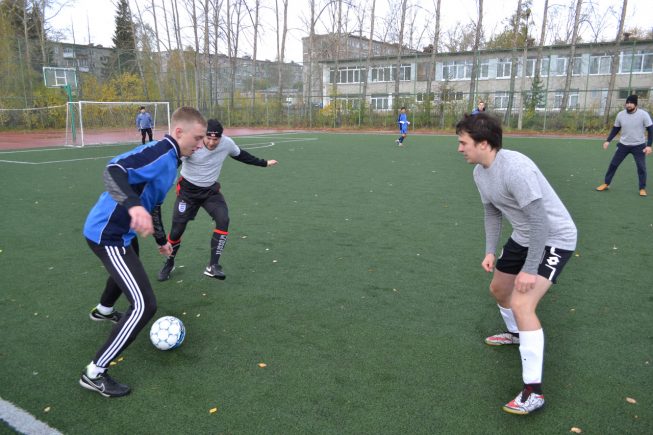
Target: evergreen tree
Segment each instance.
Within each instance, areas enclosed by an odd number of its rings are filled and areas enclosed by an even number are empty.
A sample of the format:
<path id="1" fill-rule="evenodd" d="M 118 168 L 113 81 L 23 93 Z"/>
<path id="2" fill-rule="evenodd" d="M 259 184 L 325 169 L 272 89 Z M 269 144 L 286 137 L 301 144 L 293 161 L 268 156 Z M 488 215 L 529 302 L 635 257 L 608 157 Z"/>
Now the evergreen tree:
<path id="1" fill-rule="evenodd" d="M 116 27 L 114 35 L 112 39 L 115 47 L 115 52 L 112 60 L 113 74 L 119 75 L 123 73 L 136 73 L 136 50 L 131 13 L 128 0 L 118 0 L 115 21 Z"/>

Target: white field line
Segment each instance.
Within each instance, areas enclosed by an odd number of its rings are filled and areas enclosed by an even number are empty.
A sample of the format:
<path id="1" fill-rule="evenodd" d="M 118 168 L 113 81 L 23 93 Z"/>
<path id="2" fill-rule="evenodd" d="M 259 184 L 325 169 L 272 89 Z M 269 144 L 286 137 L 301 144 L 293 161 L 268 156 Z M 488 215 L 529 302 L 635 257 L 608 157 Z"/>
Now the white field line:
<path id="1" fill-rule="evenodd" d="M 17 161 L 7 160 L 0 160 L 0 163 L 11 163 L 16 164 L 35 165 L 39 165 L 57 163 L 65 163 L 79 161 L 89 160 L 108 159 L 115 157 L 115 154 L 110 156 L 104 156 L 96 157 L 82 158 L 74 159 L 60 160 L 40 162 Z"/>
<path id="2" fill-rule="evenodd" d="M 85 158 L 69 159 L 40 162 L 35 162 L 16 160 L 0 160 L 0 163 L 5 163 L 29 165 L 38 165 L 58 163 L 64 163 L 89 160 L 108 159 L 115 157 L 115 155 L 108 156 L 90 157 Z M 255 149 L 271 147 L 277 144 L 286 143 L 310 141 L 314 141 L 318 139 L 314 137 L 312 138 L 302 138 L 284 139 L 273 142 L 260 142 L 241 146 L 242 149 Z M 66 150 L 69 148 L 59 148 L 57 149 L 27 150 L 8 152 L 0 152 L 0 154 L 5 154 L 25 152 L 44 151 L 49 151 Z M 82 147 L 77 149 L 83 149 Z"/>
<path id="3" fill-rule="evenodd" d="M 62 435 L 62 433 L 52 428 L 45 423 L 38 420 L 33 416 L 27 412 L 17 407 L 11 403 L 0 398 L 0 420 L 4 421 L 9 426 L 21 434 L 30 435 Z"/>

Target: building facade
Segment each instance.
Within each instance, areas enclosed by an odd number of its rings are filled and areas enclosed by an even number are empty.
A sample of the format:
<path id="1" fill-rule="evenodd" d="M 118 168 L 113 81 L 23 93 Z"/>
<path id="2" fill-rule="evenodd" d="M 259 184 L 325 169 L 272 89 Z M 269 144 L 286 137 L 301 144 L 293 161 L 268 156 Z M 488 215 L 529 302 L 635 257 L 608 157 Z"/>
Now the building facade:
<path id="1" fill-rule="evenodd" d="M 511 106 L 513 112 L 519 112 L 531 98 L 537 110 L 557 110 L 561 109 L 602 111 L 606 107 L 611 74 L 614 67 L 616 72 L 610 108 L 621 108 L 628 94 L 635 93 L 640 97 L 640 105 L 650 104 L 653 87 L 653 40 L 626 40 L 617 45 L 613 42 L 582 44 L 576 46 L 574 58 L 570 59 L 571 45 L 546 46 L 542 48 L 539 64 L 539 81 L 535 83 L 535 69 L 538 62 L 538 48 L 532 47 L 518 51 L 502 50 L 436 54 L 434 63 L 430 53 L 411 53 L 403 56 L 397 69 L 397 56 L 379 56 L 372 58 L 368 69 L 364 58 L 339 59 L 337 66 L 333 60 L 320 60 L 322 85 L 319 97 L 325 106 L 336 100 L 356 101 L 364 98 L 369 106 L 376 110 L 396 110 L 394 99 L 398 97 L 403 105 L 422 104 L 429 98 L 433 103 L 456 102 L 466 105 L 478 99 L 484 99 L 492 111 L 506 111 Z M 569 92 L 564 92 L 569 68 L 571 71 Z M 475 85 L 471 87 L 472 71 L 475 65 L 477 71 Z M 426 95 L 429 75 L 433 76 L 430 95 Z M 367 95 L 362 97 L 363 80 L 367 78 Z M 399 95 L 395 95 L 395 79 L 399 74 Z"/>

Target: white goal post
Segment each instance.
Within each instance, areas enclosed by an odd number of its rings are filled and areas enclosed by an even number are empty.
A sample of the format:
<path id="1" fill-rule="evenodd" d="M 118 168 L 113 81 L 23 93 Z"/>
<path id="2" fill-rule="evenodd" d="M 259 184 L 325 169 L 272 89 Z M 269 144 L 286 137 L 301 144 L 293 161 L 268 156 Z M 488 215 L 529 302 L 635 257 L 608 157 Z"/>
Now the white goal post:
<path id="1" fill-rule="evenodd" d="M 141 142 L 141 134 L 136 125 L 136 120 L 140 107 L 144 106 L 151 115 L 153 122 L 153 140 L 160 140 L 164 134 L 170 133 L 170 107 L 169 102 L 138 101 L 122 102 L 78 101 L 69 103 L 66 118 L 66 145 L 80 147 L 101 144 L 128 143 L 132 144 Z M 146 142 L 150 139 L 146 137 Z"/>

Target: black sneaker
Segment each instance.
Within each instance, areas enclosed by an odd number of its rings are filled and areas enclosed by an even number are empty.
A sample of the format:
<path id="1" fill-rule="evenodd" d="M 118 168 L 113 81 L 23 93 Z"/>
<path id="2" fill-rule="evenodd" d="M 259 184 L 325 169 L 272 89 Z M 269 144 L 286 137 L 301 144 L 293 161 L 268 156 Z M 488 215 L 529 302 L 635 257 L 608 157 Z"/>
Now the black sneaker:
<path id="1" fill-rule="evenodd" d="M 93 308 L 89 315 L 90 319 L 96 321 L 110 321 L 114 323 L 118 323 L 124 314 L 115 310 L 111 313 L 107 315 L 102 314 L 97 308 Z"/>
<path id="2" fill-rule="evenodd" d="M 221 280 L 225 280 L 226 276 L 224 272 L 223 271 L 221 266 L 217 264 L 213 264 L 215 265 L 211 265 L 207 266 L 204 272 L 205 275 L 211 277 Z"/>
<path id="3" fill-rule="evenodd" d="M 174 259 L 172 258 L 168 258 L 165 263 L 158 275 L 158 278 L 157 276 L 158 281 L 165 281 L 169 279 L 170 277 L 171 272 L 175 269 L 174 263 Z"/>
<path id="4" fill-rule="evenodd" d="M 82 387 L 92 391 L 96 391 L 101 395 L 105 397 L 119 397 L 124 396 L 130 393 L 130 387 L 118 382 L 112 378 L 106 373 L 99 374 L 97 378 L 91 378 L 86 374 L 86 370 L 84 370 L 81 375 L 79 383 Z"/>

